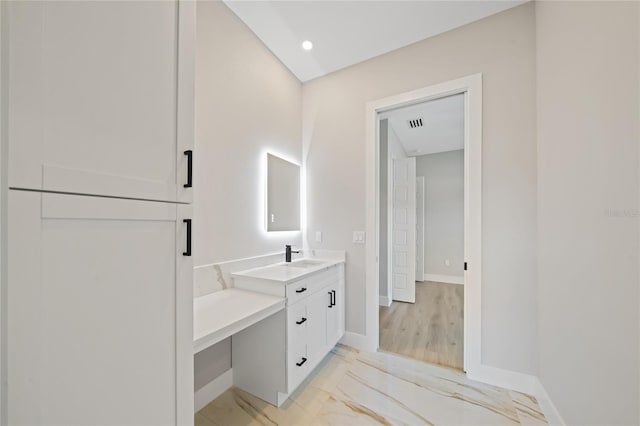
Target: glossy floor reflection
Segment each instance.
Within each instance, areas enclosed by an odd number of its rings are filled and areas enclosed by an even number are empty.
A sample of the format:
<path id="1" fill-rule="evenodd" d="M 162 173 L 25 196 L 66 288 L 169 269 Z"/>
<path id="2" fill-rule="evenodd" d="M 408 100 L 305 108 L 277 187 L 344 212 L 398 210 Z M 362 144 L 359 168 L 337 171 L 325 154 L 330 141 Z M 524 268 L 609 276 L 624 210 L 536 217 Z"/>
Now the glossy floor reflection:
<path id="1" fill-rule="evenodd" d="M 279 409 L 238 389 L 230 389 L 196 414 L 195 422 L 197 426 L 268 425 L 368 425 L 372 424 L 393 425 L 524 425 L 531 426 L 547 424 L 541 409 L 534 397 L 468 380 L 461 372 L 383 353 L 370 353 L 360 352 L 345 346 L 337 346 L 289 399 Z"/>

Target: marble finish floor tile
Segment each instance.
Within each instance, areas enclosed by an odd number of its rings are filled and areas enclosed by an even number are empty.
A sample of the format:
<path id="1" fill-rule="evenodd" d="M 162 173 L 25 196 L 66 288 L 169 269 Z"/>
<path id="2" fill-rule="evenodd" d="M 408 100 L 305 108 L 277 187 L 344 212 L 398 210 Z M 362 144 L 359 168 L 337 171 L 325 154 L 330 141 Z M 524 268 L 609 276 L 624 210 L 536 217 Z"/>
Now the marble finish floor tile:
<path id="1" fill-rule="evenodd" d="M 471 425 L 516 425 L 535 426 L 548 424 L 535 398 L 528 395 L 472 381 L 458 371 L 384 353 L 365 353 L 339 344 L 279 409 L 237 388 L 230 389 L 201 410 L 196 416 L 196 424 L 201 426 L 232 425 Z"/>

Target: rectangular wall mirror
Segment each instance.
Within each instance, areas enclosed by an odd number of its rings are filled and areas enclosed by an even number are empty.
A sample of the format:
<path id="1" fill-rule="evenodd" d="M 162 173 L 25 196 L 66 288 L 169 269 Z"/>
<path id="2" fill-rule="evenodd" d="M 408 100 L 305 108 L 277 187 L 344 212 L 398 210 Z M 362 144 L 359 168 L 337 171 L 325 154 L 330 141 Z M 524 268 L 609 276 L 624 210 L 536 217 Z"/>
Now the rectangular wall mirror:
<path id="1" fill-rule="evenodd" d="M 267 231 L 295 231 L 300 230 L 300 166 L 268 153 L 267 156 L 267 165 L 266 224 Z"/>

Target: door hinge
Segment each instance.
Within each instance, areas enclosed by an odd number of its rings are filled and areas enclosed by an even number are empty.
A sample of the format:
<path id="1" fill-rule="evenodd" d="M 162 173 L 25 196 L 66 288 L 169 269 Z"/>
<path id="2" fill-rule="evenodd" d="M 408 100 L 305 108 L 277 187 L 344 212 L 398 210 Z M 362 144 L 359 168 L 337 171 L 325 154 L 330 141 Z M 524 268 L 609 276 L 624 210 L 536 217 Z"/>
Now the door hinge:
<path id="1" fill-rule="evenodd" d="M 464 262 L 464 269 L 466 272 L 467 268 L 467 262 Z"/>

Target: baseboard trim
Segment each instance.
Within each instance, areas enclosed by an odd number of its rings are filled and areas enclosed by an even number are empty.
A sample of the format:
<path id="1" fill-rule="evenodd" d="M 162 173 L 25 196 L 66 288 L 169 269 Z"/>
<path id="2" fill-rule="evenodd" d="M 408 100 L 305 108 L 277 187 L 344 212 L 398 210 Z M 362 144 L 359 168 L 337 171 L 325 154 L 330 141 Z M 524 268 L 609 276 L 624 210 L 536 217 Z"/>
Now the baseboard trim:
<path id="1" fill-rule="evenodd" d="M 195 414 L 227 390 L 233 386 L 233 369 L 229 369 L 218 377 L 195 392 L 194 401 L 194 412 Z"/>
<path id="2" fill-rule="evenodd" d="M 500 387 L 528 394 L 536 397 L 541 408 L 549 425 L 554 426 L 567 426 L 537 376 L 494 367 L 483 364 L 467 372 L 467 377 L 473 380 Z"/>
<path id="3" fill-rule="evenodd" d="M 467 376 L 470 379 L 492 385 L 525 393 L 534 396 L 538 389 L 537 384 L 537 378 L 531 375 L 482 364 L 476 367 L 468 369 Z"/>
<path id="4" fill-rule="evenodd" d="M 379 296 L 379 305 L 382 306 L 387 306 L 385 307 L 391 306 L 391 299 L 387 296 Z"/>
<path id="5" fill-rule="evenodd" d="M 441 275 L 435 274 L 429 274 L 425 273 L 423 276 L 423 281 L 429 281 L 445 283 L 454 284 L 464 284 L 464 277 L 460 276 Z"/>
<path id="6" fill-rule="evenodd" d="M 378 349 L 373 347 L 366 337 L 366 336 L 358 333 L 350 332 L 346 332 L 343 336 L 340 341 L 340 343 L 354 348 L 363 351 L 374 352 Z"/>

